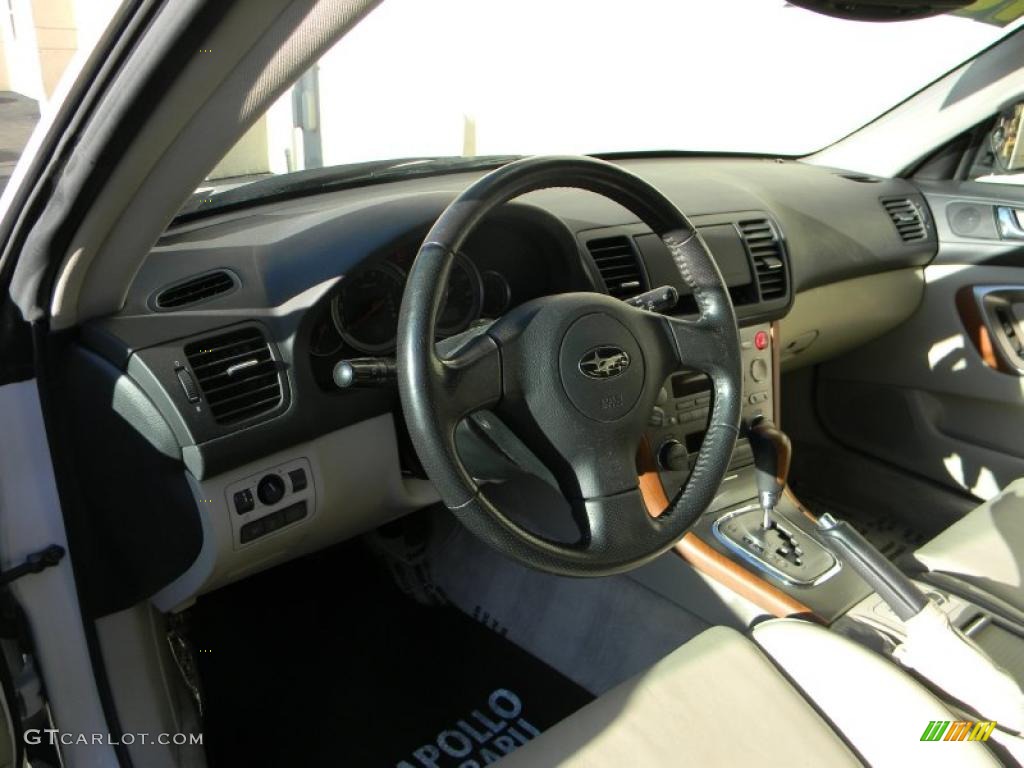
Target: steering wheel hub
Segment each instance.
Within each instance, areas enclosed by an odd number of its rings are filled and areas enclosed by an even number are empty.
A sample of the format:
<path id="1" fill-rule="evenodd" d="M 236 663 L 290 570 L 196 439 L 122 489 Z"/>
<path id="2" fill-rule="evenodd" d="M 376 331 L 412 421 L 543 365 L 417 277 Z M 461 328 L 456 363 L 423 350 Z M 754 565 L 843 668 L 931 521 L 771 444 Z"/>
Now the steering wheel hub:
<path id="1" fill-rule="evenodd" d="M 643 391 L 645 379 L 644 357 L 639 343 L 622 322 L 602 312 L 593 312 L 577 319 L 564 335 L 560 348 L 559 367 L 562 385 L 568 398 L 582 414 L 595 421 L 608 422 L 621 418 L 634 409 Z"/>

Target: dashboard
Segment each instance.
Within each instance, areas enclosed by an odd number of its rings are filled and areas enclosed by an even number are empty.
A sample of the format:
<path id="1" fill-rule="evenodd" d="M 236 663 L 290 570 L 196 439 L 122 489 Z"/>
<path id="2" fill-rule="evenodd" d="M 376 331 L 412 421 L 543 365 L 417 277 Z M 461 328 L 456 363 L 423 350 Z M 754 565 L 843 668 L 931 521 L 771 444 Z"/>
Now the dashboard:
<path id="1" fill-rule="evenodd" d="M 78 454 L 89 480 L 86 490 L 99 556 L 124 566 L 103 571 L 129 575 L 95 583 L 105 610 L 118 610 L 148 597 L 163 611 L 186 605 L 195 595 L 373 528 L 438 500 L 411 449 L 394 388 L 337 388 L 330 375 L 338 360 L 392 355 L 406 275 L 421 242 L 437 216 L 478 173 L 409 179 L 276 202 L 181 224 L 168 230 L 142 264 L 120 312 L 82 327 L 64 371 L 77 392 Z M 621 161 L 624 166 L 653 184 L 690 216 L 726 278 L 745 340 L 753 344 L 778 322 L 812 330 L 815 348 L 833 355 L 867 340 L 858 323 L 858 292 L 843 292 L 849 282 L 917 272 L 936 255 L 935 225 L 922 195 L 906 180 L 865 177 L 796 162 L 757 158 L 663 157 Z M 623 299 L 647 289 L 672 284 L 682 294 L 676 313 L 690 313 L 696 306 L 662 242 L 629 212 L 609 200 L 579 190 L 553 189 L 529 194 L 502 207 L 482 222 L 467 241 L 449 276 L 438 336 L 457 334 L 538 296 L 570 291 L 600 291 Z M 670 391 L 654 429 L 664 443 L 678 483 L 686 477 L 685 450 L 709 408 L 704 394 Z M 751 409 L 773 403 L 769 352 L 758 343 L 750 352 Z M 907 221 L 917 221 L 921 235 L 906 240 Z M 912 312 L 916 296 L 910 291 L 898 295 Z M 96 433 L 119 436 L 114 441 L 89 440 Z M 139 498 L 148 498 L 145 516 L 137 513 Z"/>

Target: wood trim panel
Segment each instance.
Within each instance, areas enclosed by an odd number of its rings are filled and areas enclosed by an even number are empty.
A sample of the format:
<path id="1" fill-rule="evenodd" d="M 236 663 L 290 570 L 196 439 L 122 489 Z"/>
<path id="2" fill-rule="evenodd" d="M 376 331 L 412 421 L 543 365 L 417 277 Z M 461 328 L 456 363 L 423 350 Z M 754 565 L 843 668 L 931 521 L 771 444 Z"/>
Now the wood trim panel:
<path id="1" fill-rule="evenodd" d="M 732 590 L 768 613 L 777 617 L 801 616 L 814 615 L 809 607 L 775 587 L 714 549 L 691 531 L 673 548 L 676 554 L 702 573 Z M 650 446 L 644 438 L 638 455 L 639 487 L 648 512 L 653 517 L 659 517 L 670 504 L 658 473 Z"/>
<path id="2" fill-rule="evenodd" d="M 955 293 L 955 304 L 967 334 L 985 365 L 993 369 L 1007 373 L 1018 373 L 1013 368 L 1004 362 L 996 352 L 990 333 L 975 299 L 972 286 L 964 286 Z"/>
<path id="3" fill-rule="evenodd" d="M 771 324 L 769 334 L 771 342 L 772 380 L 773 421 L 781 430 L 781 347 L 782 343 L 780 322 L 774 320 Z"/>

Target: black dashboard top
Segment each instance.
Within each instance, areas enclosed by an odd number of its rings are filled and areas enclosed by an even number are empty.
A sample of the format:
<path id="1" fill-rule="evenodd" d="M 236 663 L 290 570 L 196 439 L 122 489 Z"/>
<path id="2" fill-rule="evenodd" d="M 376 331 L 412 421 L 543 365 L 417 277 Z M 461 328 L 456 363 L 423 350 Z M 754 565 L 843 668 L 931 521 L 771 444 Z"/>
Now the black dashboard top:
<path id="1" fill-rule="evenodd" d="M 86 325 L 83 343 L 134 378 L 172 427 L 191 471 L 200 478 L 395 407 L 393 393 L 369 390 L 339 392 L 330 386 L 329 369 L 340 357 L 388 353 L 405 271 L 422 237 L 443 208 L 477 174 L 458 174 L 381 184 L 276 203 L 182 224 L 168 231 L 144 261 L 121 313 Z M 726 276 L 742 322 L 773 320 L 785 314 L 795 293 L 838 280 L 928 263 L 938 246 L 925 202 L 910 182 L 869 178 L 792 161 L 696 158 L 647 158 L 622 164 L 659 188 L 695 221 Z M 535 296 L 574 290 L 601 290 L 623 296 L 679 279 L 659 244 L 640 221 L 611 201 L 577 190 L 555 189 L 526 195 L 483 223 L 466 247 L 461 271 L 450 279 L 446 330 L 453 333 Z M 925 236 L 905 241 L 891 206 L 918 212 Z M 183 376 L 201 389 L 199 400 L 190 399 Z"/>

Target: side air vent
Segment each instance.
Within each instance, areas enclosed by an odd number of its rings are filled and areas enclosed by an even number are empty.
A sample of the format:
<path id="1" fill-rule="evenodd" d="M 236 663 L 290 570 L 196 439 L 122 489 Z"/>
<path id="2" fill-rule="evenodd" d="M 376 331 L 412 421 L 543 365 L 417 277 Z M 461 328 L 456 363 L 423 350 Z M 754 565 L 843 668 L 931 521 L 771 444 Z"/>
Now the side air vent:
<path id="1" fill-rule="evenodd" d="M 899 235 L 904 242 L 913 242 L 927 239 L 927 230 L 920 210 L 914 202 L 906 198 L 886 198 L 881 201 L 883 206 L 895 225 Z"/>
<path id="2" fill-rule="evenodd" d="M 638 257 L 631 238 L 626 235 L 591 240 L 587 242 L 587 248 L 597 267 L 604 282 L 609 295 L 619 299 L 626 299 L 643 292 L 645 288 L 643 275 L 638 261 Z"/>
<path id="3" fill-rule="evenodd" d="M 785 297 L 787 293 L 787 277 L 783 255 L 782 244 L 774 227 L 767 219 L 739 221 L 739 228 L 754 266 L 761 302 Z"/>
<path id="4" fill-rule="evenodd" d="M 185 348 L 185 353 L 201 392 L 205 398 L 215 421 L 225 425 L 237 423 L 273 409 L 282 401 L 282 391 L 276 363 L 265 338 L 258 328 L 250 327 L 188 344 Z"/>
<path id="5" fill-rule="evenodd" d="M 225 270 L 218 270 L 197 276 L 163 289 L 156 296 L 154 303 L 157 309 L 165 310 L 176 309 L 202 302 L 231 291 L 236 287 L 236 281 L 233 275 Z"/>

